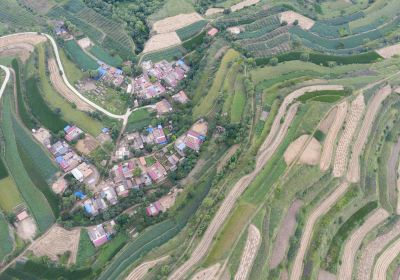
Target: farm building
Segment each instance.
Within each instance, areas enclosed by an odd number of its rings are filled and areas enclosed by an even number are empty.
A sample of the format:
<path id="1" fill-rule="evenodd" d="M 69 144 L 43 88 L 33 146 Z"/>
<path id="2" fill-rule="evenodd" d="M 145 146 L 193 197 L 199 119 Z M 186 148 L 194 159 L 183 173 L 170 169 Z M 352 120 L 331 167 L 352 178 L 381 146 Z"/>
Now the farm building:
<path id="1" fill-rule="evenodd" d="M 167 144 L 168 142 L 163 130 L 162 126 L 160 125 L 159 124 L 156 128 L 152 128 L 151 131 L 152 134 L 154 138 L 154 143 L 161 145 Z"/>
<path id="2" fill-rule="evenodd" d="M 194 151 L 199 152 L 202 143 L 205 141 L 208 128 L 208 123 L 202 120 L 200 120 L 193 124 L 190 130 L 186 133 L 178 138 L 175 142 L 175 148 L 180 155 L 184 156 L 184 151 L 187 147 L 188 148 Z"/>
<path id="3" fill-rule="evenodd" d="M 146 208 L 146 212 L 147 216 L 151 217 L 152 216 L 156 216 L 162 211 L 162 207 L 159 201 L 157 201 L 151 204 Z"/>
<path id="4" fill-rule="evenodd" d="M 165 114 L 173 111 L 171 104 L 165 99 L 163 99 L 155 104 L 157 112 L 160 115 Z"/>
<path id="5" fill-rule="evenodd" d="M 61 156 L 68 152 L 70 150 L 69 146 L 66 142 L 62 141 L 59 141 L 50 146 L 49 147 L 50 152 L 56 157 Z"/>
<path id="6" fill-rule="evenodd" d="M 29 217 L 29 215 L 27 211 L 25 210 L 22 211 L 17 214 L 16 215 L 16 220 L 19 222 Z"/>
<path id="7" fill-rule="evenodd" d="M 101 192 L 101 197 L 107 199 L 108 202 L 112 205 L 116 205 L 118 203 L 118 199 L 117 194 L 115 191 L 113 187 L 109 186 L 104 188 L 103 188 Z"/>
<path id="8" fill-rule="evenodd" d="M 128 196 L 129 192 L 128 188 L 124 186 L 126 185 L 122 184 L 117 187 L 116 188 L 117 195 L 120 197 L 124 197 Z"/>
<path id="9" fill-rule="evenodd" d="M 83 202 L 83 205 L 85 212 L 93 216 L 95 216 L 99 213 L 97 205 L 91 198 L 90 198 Z"/>
<path id="10" fill-rule="evenodd" d="M 79 139 L 83 133 L 83 131 L 75 125 L 71 126 L 70 127 L 69 125 L 64 128 L 65 135 L 65 139 L 70 142 Z"/>
<path id="11" fill-rule="evenodd" d="M 155 163 L 151 166 L 147 168 L 147 173 L 152 180 L 153 181 L 157 183 L 162 182 L 166 177 L 167 173 L 164 167 L 157 161 L 156 163 Z"/>
<path id="12" fill-rule="evenodd" d="M 207 33 L 207 35 L 213 37 L 218 33 L 218 29 L 216 28 L 211 28 Z"/>
<path id="13" fill-rule="evenodd" d="M 108 237 L 108 236 L 102 224 L 95 226 L 88 229 L 88 234 L 90 239 L 95 247 L 98 247 L 104 244 L 109 240 Z"/>

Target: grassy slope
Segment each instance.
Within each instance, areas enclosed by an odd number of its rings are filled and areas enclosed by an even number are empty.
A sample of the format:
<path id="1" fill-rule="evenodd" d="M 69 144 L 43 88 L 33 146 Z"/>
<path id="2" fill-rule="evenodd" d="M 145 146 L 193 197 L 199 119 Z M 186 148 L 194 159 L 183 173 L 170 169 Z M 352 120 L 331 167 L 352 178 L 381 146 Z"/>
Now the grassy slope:
<path id="1" fill-rule="evenodd" d="M 1 179 L 0 182 L 0 206 L 3 211 L 10 212 L 12 211 L 14 207 L 24 202 L 19 191 L 12 177 L 6 177 L 8 178 Z"/>
<path id="2" fill-rule="evenodd" d="M 160 20 L 164 18 L 174 16 L 183 13 L 188 13 L 195 12 L 193 5 L 191 0 L 166 0 L 162 8 L 153 14 L 148 18 L 150 22 L 156 22 L 154 21 Z"/>

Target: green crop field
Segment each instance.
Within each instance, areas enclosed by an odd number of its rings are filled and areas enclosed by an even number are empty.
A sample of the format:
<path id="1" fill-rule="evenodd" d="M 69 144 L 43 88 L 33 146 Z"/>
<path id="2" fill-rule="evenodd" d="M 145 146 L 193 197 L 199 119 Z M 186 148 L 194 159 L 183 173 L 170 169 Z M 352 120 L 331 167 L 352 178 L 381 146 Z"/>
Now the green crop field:
<path id="1" fill-rule="evenodd" d="M 16 142 L 15 131 L 13 125 L 13 119 L 15 118 L 12 113 L 11 95 L 7 93 L 8 94 L 3 95 L 2 118 L 2 129 L 4 134 L 5 146 L 5 157 L 6 163 L 15 182 L 21 194 L 35 219 L 38 225 L 39 231 L 43 232 L 55 221 L 53 213 L 45 197 L 41 192 L 34 184 L 25 169 L 18 150 Z"/>
<path id="2" fill-rule="evenodd" d="M 2 159 L 0 157 L 0 179 L 6 178 L 8 176 L 8 172 L 6 167 Z"/>
<path id="3" fill-rule="evenodd" d="M 126 129 L 127 132 L 138 131 L 142 130 L 142 129 L 151 124 L 151 122 L 155 115 L 156 114 L 148 111 L 150 110 L 144 109 L 140 109 L 135 111 L 129 116 L 128 123 Z"/>
<path id="4" fill-rule="evenodd" d="M 84 71 L 97 69 L 99 66 L 95 60 L 94 60 L 84 52 L 76 42 L 75 40 L 70 40 L 65 43 L 67 53 L 69 54 L 71 58 L 79 67 L 81 69 Z"/>
<path id="5" fill-rule="evenodd" d="M 9 226 L 7 222 L 3 213 L 0 213 L 0 261 L 3 261 L 6 256 L 12 252 L 13 248 L 13 241 L 10 235 Z"/>
<path id="6" fill-rule="evenodd" d="M 237 79 L 235 82 L 234 95 L 232 103 L 230 110 L 231 122 L 233 123 L 237 123 L 241 120 L 244 109 L 246 102 L 246 95 L 242 79 Z"/>
<path id="7" fill-rule="evenodd" d="M 207 25 L 207 21 L 203 20 L 201 20 L 192 24 L 177 30 L 176 31 L 177 34 L 182 41 L 184 41 L 192 37 L 198 33 Z"/>
<path id="8" fill-rule="evenodd" d="M 3 211 L 8 212 L 12 212 L 13 208 L 24 202 L 18 189 L 12 177 L 7 177 L 0 180 L 0 206 Z"/>
<path id="9" fill-rule="evenodd" d="M 163 50 L 157 52 L 149 53 L 143 55 L 141 61 L 145 61 L 149 60 L 153 62 L 157 62 L 162 60 L 164 59 L 168 61 L 173 61 L 182 57 L 185 52 L 186 54 L 186 50 L 179 46 L 175 47 L 174 47 Z"/>
<path id="10" fill-rule="evenodd" d="M 86 230 L 82 229 L 81 228 L 79 244 L 77 255 L 77 263 L 84 266 L 86 263 L 90 263 L 91 262 L 91 258 L 96 254 L 96 250 L 90 239 L 88 234 Z"/>
<path id="11" fill-rule="evenodd" d="M 18 4 L 18 0 L 2 0 L 0 3 L 0 22 L 6 25 L 10 25 L 14 28 L 19 27 L 30 28 L 35 27 L 38 23 L 38 19 Z"/>
<path id="12" fill-rule="evenodd" d="M 112 56 L 100 47 L 96 45 L 90 48 L 90 53 L 92 54 L 101 61 L 102 61 L 109 65 L 116 67 L 120 67 L 123 61 L 122 60 L 119 56 Z"/>
<path id="13" fill-rule="evenodd" d="M 193 2 L 190 0 L 166 0 L 161 8 L 149 17 L 149 20 L 152 22 L 183 13 L 190 13 L 195 12 L 194 5 L 193 7 Z"/>

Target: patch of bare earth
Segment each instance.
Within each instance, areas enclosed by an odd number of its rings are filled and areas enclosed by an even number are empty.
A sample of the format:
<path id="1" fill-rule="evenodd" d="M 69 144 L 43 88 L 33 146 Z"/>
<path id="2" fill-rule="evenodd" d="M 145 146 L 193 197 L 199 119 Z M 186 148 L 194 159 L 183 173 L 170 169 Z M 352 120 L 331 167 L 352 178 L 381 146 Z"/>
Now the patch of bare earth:
<path id="1" fill-rule="evenodd" d="M 222 8 L 210 8 L 205 12 L 205 16 L 210 16 L 216 14 L 221 13 L 225 10 Z"/>
<path id="2" fill-rule="evenodd" d="M 18 236 L 22 239 L 26 241 L 32 241 L 35 236 L 37 231 L 37 227 L 35 222 L 33 218 L 31 217 L 29 217 L 15 224 L 16 228 L 16 232 Z"/>
<path id="3" fill-rule="evenodd" d="M 240 3 L 234 5 L 230 8 L 232 12 L 234 12 L 242 9 L 249 6 L 257 4 L 257 3 L 261 1 L 259 0 L 246 0 L 239 2 Z"/>
<path id="4" fill-rule="evenodd" d="M 261 236 L 260 232 L 257 227 L 251 224 L 248 230 L 248 234 L 245 246 L 242 255 L 239 267 L 234 279 L 237 280 L 246 280 L 250 272 L 258 251 L 259 247 L 261 243 Z"/>
<path id="5" fill-rule="evenodd" d="M 308 218 L 304 228 L 303 234 L 301 238 L 300 245 L 292 268 L 290 280 L 300 280 L 302 276 L 303 272 L 304 258 L 312 236 L 314 226 L 320 217 L 326 214 L 340 197 L 347 191 L 349 185 L 348 182 L 343 182 L 325 199 L 314 209 Z"/>
<path id="6" fill-rule="evenodd" d="M 298 154 L 302 151 L 302 153 L 299 159 L 299 163 L 307 165 L 315 165 L 319 163 L 320 156 L 321 150 L 321 145 L 313 136 L 307 144 L 307 142 L 310 136 L 308 135 L 302 135 L 291 143 L 286 150 L 284 154 L 284 159 L 287 165 L 289 165 L 297 158 Z M 305 144 L 307 146 L 304 148 Z"/>
<path id="7" fill-rule="evenodd" d="M 31 34 L 18 34 L 0 37 L 0 48 L 6 47 L 11 45 L 24 43 L 26 44 L 35 45 L 46 41 L 48 39 L 43 35 L 42 35 L 30 33 Z"/>
<path id="8" fill-rule="evenodd" d="M 336 106 L 331 110 L 326 118 L 322 121 L 318 127 L 319 130 L 326 134 L 327 134 L 330 128 L 334 122 L 334 121 L 336 118 L 336 114 L 338 110 L 338 107 Z"/>
<path id="9" fill-rule="evenodd" d="M 159 34 L 164 33 L 168 33 L 172 32 L 196 22 L 201 20 L 204 18 L 199 14 L 195 12 L 193 13 L 185 14 L 181 14 L 163 19 L 155 22 L 152 27 L 153 31 L 154 31 Z"/>
<path id="10" fill-rule="evenodd" d="M 299 200 L 295 200 L 292 204 L 283 220 L 275 241 L 272 253 L 270 264 L 270 268 L 273 269 L 277 267 L 283 260 L 289 247 L 289 243 L 290 237 L 294 234 L 296 227 L 296 216 L 303 203 Z"/>
<path id="11" fill-rule="evenodd" d="M 24 43 L 16 43 L 18 44 L 14 44 L 6 46 L 0 48 L 0 56 L 4 57 L 15 56 L 16 56 L 20 58 L 22 62 L 26 62 L 27 60 L 33 52 L 34 50 L 34 46 L 30 44 Z"/>
<path id="12" fill-rule="evenodd" d="M 76 105 L 77 109 L 90 112 L 94 110 L 85 102 L 81 99 L 68 88 L 64 82 L 59 72 L 58 66 L 55 60 L 56 59 L 51 58 L 49 59 L 48 60 L 48 67 L 50 74 L 50 79 L 52 84 L 58 93 L 62 95 L 65 99 L 72 103 Z"/>
<path id="13" fill-rule="evenodd" d="M 194 275 L 191 279 L 192 280 L 210 280 L 214 279 L 220 268 L 220 264 L 218 262 L 217 264 L 201 270 Z"/>
<path id="14" fill-rule="evenodd" d="M 342 127 L 347 113 L 348 104 L 346 101 L 341 103 L 337 106 L 337 112 L 335 115 L 335 119 L 330 127 L 326 137 L 324 141 L 320 163 L 320 170 L 324 171 L 328 170 L 331 162 L 336 138 L 339 132 Z"/>
<path id="15" fill-rule="evenodd" d="M 33 244 L 29 249 L 37 256 L 47 256 L 54 261 L 58 261 L 59 257 L 60 256 L 67 252 L 70 252 L 69 263 L 71 264 L 76 262 L 76 257 L 79 244 L 80 234 L 80 229 L 67 230 L 59 226 L 54 226 L 42 237 Z"/>
<path id="16" fill-rule="evenodd" d="M 376 262 L 375 265 L 373 272 L 372 279 L 377 280 L 384 280 L 388 279 L 387 276 L 387 272 L 390 265 L 394 260 L 400 253 L 400 238 L 398 238 L 395 242 L 388 247 L 379 257 Z"/>
<path id="17" fill-rule="evenodd" d="M 77 141 L 76 147 L 79 152 L 85 155 L 88 155 L 93 151 L 99 146 L 99 142 L 92 136 L 88 134 L 86 134 L 84 139 L 81 139 Z"/>
<path id="18" fill-rule="evenodd" d="M 327 271 L 323 270 L 319 270 L 318 276 L 318 280 L 336 280 L 336 276 L 333 274 Z"/>
<path id="19" fill-rule="evenodd" d="M 366 113 L 359 132 L 354 144 L 350 161 L 347 175 L 347 179 L 351 182 L 358 182 L 360 179 L 360 166 L 359 159 L 361 155 L 362 150 L 366 142 L 376 116 L 379 110 L 382 103 L 389 95 L 392 91 L 390 86 L 388 85 L 378 91 L 367 106 Z"/>
<path id="20" fill-rule="evenodd" d="M 62 193 L 65 189 L 67 186 L 67 181 L 63 178 L 65 177 L 61 176 L 52 184 L 52 190 L 57 194 Z"/>
<path id="21" fill-rule="evenodd" d="M 336 151 L 333 167 L 333 177 L 340 177 L 344 175 L 347 165 L 349 149 L 350 144 L 353 138 L 354 134 L 365 109 L 364 96 L 360 93 L 355 100 L 351 104 L 350 111 L 346 119 L 346 122 L 344 130 L 340 138 Z"/>
<path id="22" fill-rule="evenodd" d="M 345 280 L 351 280 L 352 278 L 353 269 L 355 258 L 355 256 L 361 245 L 363 240 L 368 233 L 377 226 L 389 217 L 389 213 L 383 209 L 377 209 L 372 215 L 368 217 L 364 223 L 354 232 L 346 242 L 341 260 L 341 264 L 339 268 L 338 279 Z"/>
<path id="23" fill-rule="evenodd" d="M 157 34 L 151 37 L 146 43 L 144 48 L 143 53 L 147 53 L 164 49 L 174 46 L 178 45 L 182 42 L 176 33 L 176 32 L 168 32 L 170 33 Z"/>
<path id="24" fill-rule="evenodd" d="M 133 270 L 125 279 L 126 280 L 142 280 L 149 270 L 158 264 L 166 260 L 169 256 L 165 256 L 158 259 L 140 264 L 140 265 Z"/>
<path id="25" fill-rule="evenodd" d="M 396 55 L 399 55 L 400 53 L 400 44 L 395 44 L 397 45 L 394 45 L 386 47 L 376 50 L 377 53 L 382 57 L 386 59 L 390 58 Z"/>
<path id="26" fill-rule="evenodd" d="M 311 29 L 314 24 L 314 20 L 313 20 L 298 13 L 291 11 L 285 11 L 280 14 L 280 23 L 285 22 L 289 25 L 293 25 L 296 20 L 298 23 L 297 25 L 301 27 L 302 29 L 307 30 Z"/>
<path id="27" fill-rule="evenodd" d="M 374 262 L 376 258 L 383 249 L 393 240 L 400 235 L 400 221 L 399 221 L 387 232 L 378 236 L 372 241 L 365 246 L 363 246 L 361 256 L 358 263 L 358 267 L 356 275 L 356 279 L 359 280 L 369 279 L 373 270 Z"/>

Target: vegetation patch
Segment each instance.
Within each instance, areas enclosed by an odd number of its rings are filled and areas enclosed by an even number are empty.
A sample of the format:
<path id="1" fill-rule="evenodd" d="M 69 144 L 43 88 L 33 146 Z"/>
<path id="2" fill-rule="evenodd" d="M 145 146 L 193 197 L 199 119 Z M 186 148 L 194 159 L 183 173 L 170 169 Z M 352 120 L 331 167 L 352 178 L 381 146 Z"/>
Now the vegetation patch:
<path id="1" fill-rule="evenodd" d="M 201 20 L 184 27 L 180 29 L 176 30 L 176 32 L 180 39 L 183 41 L 187 40 L 192 37 L 198 33 L 207 25 L 207 21 L 203 20 Z"/>
<path id="2" fill-rule="evenodd" d="M 175 46 L 177 47 L 174 47 L 159 51 L 145 54 L 142 58 L 141 60 L 144 61 L 151 60 L 152 62 L 156 62 L 160 61 L 164 59 L 168 61 L 171 61 L 176 60 L 182 57 L 186 52 L 187 51 L 180 46 Z"/>
<path id="3" fill-rule="evenodd" d="M 81 230 L 79 244 L 76 261 L 76 263 L 82 265 L 89 264 L 92 257 L 96 254 L 96 250 L 90 239 L 88 234 L 86 230 L 82 229 Z"/>
<path id="4" fill-rule="evenodd" d="M 246 103 L 246 96 L 245 89 L 243 83 L 243 79 L 237 79 L 235 83 L 234 94 L 230 111 L 231 122 L 233 123 L 237 123 L 241 120 Z"/>
<path id="5" fill-rule="evenodd" d="M 321 101 L 325 99 L 319 100 L 317 100 L 318 98 L 327 96 L 332 97 L 339 97 L 339 99 L 347 94 L 345 91 L 341 90 L 322 90 L 324 91 L 320 91 L 308 92 L 298 98 L 298 101 L 303 102 L 303 103 L 310 100 L 317 101 Z M 329 101 L 329 97 L 327 100 Z"/>
<path id="6" fill-rule="evenodd" d="M 75 40 L 70 40 L 65 43 L 65 48 L 67 52 L 76 65 L 77 65 L 84 71 L 97 69 L 99 66 L 95 60 L 94 60 L 83 51 L 80 47 Z"/>
<path id="7" fill-rule="evenodd" d="M 126 129 L 127 132 L 138 131 L 139 131 L 148 126 L 151 122 L 155 115 L 155 112 L 150 112 L 146 109 L 144 108 L 135 111 L 129 116 L 128 123 Z"/>
<path id="8" fill-rule="evenodd" d="M 90 48 L 90 53 L 92 54 L 101 61 L 102 61 L 109 65 L 116 67 L 121 67 L 123 60 L 118 56 L 113 56 L 108 53 L 103 49 L 100 47 L 96 45 L 94 45 L 94 46 Z"/>
<path id="9" fill-rule="evenodd" d="M 12 178 L 13 177 L 6 177 L 8 178 L 1 179 L 0 182 L 0 206 L 2 210 L 9 213 L 18 205 L 24 202 L 19 191 Z"/>
<path id="10" fill-rule="evenodd" d="M 3 261 L 6 256 L 12 252 L 13 248 L 13 241 L 10 235 L 9 226 L 4 215 L 0 212 L 0 261 Z"/>

